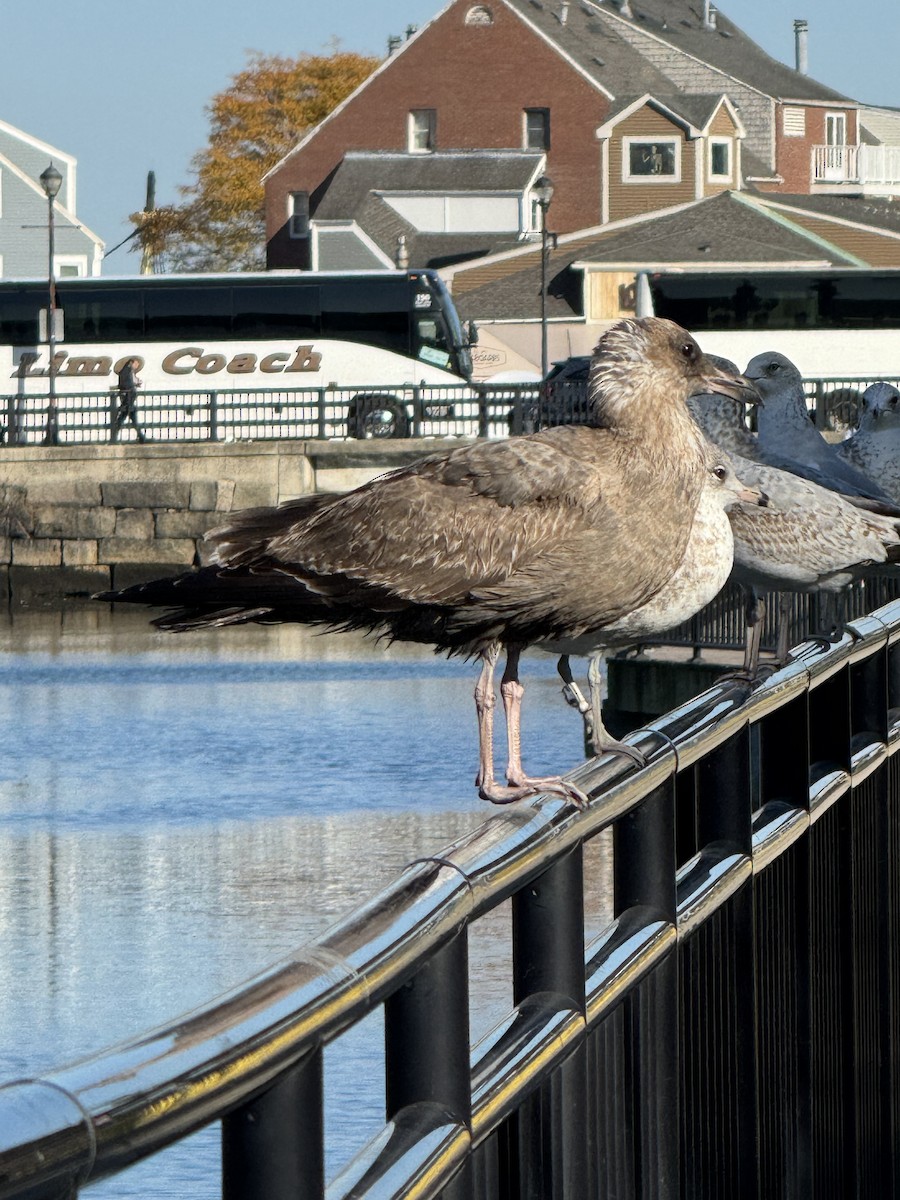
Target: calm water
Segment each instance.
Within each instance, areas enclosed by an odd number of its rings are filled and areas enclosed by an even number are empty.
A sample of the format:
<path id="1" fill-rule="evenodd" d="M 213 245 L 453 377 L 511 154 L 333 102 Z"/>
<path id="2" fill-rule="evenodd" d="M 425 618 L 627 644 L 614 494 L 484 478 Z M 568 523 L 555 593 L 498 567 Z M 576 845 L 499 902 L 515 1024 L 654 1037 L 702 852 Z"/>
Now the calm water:
<path id="1" fill-rule="evenodd" d="M 350 635 L 316 635 L 298 628 L 242 629 L 175 636 L 149 630 L 144 614 L 115 614 L 87 608 L 70 615 L 21 615 L 0 625 L 0 713 L 6 741 L 0 776 L 0 1081 L 35 1074 L 167 1022 L 297 948 L 392 878 L 409 862 L 477 826 L 494 811 L 475 797 L 474 666 L 433 657 L 427 649 L 382 646 Z M 330 1050 L 325 1067 L 329 1166 L 340 1165 L 377 1130 L 383 1117 L 379 1061 L 380 1018 L 376 1015 Z M 214 1198 L 219 1194 L 217 1126 L 90 1191 L 98 1197 Z M 526 766 L 537 772 L 566 769 L 581 757 L 581 722 L 562 702 L 552 658 L 535 654 L 524 662 Z M 472 955 L 478 964 L 472 1036 L 486 1032 L 509 1004 L 504 971 L 508 946 L 508 912 L 502 911 L 473 932 Z M 602 906 L 606 876 L 597 867 L 597 906 Z"/>

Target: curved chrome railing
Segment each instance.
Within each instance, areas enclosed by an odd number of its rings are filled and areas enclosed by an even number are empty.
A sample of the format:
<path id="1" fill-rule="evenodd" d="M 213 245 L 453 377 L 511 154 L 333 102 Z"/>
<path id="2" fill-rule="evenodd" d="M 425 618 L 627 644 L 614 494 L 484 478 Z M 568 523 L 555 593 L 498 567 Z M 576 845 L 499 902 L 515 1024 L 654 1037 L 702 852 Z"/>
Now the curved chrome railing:
<path id="1" fill-rule="evenodd" d="M 653 1062 L 684 1062 L 693 1050 L 673 1047 L 672 1005 L 698 970 L 690 947 L 724 913 L 743 911 L 743 899 L 844 798 L 886 769 L 900 743 L 900 601 L 860 620 L 834 649 L 800 646 L 790 664 L 753 690 L 739 680 L 726 680 L 627 738 L 649 758 L 642 771 L 609 754 L 579 766 L 567 777 L 592 798 L 584 812 L 550 795 L 491 815 L 479 829 L 432 857 L 410 863 L 394 882 L 315 941 L 207 1006 L 134 1040 L 40 1077 L 0 1086 L 0 1198 L 69 1195 L 217 1119 L 222 1121 L 225 1197 L 325 1196 L 322 1124 L 322 1047 L 380 1005 L 385 1009 L 388 1120 L 381 1135 L 329 1183 L 327 1197 L 473 1195 L 473 1171 L 487 1196 L 497 1154 L 516 1154 L 523 1196 L 529 1193 L 522 1151 L 534 1097 L 549 1088 L 559 1142 L 548 1153 L 563 1164 L 552 1195 L 582 1196 L 598 1166 L 580 1147 L 608 1134 L 583 1130 L 576 1100 L 608 1085 L 572 1064 L 593 1061 L 585 1050 L 634 997 L 662 988 L 669 1016 L 651 1033 Z M 514 1010 L 480 1045 L 468 1045 L 467 926 L 510 897 L 514 903 Z M 601 935 L 585 944 L 580 850 L 595 834 L 615 830 L 616 911 Z M 647 1111 L 628 1138 L 650 1137 L 664 1174 L 678 1171 L 678 1135 L 667 1132 L 662 1104 L 689 1115 L 696 1100 L 672 1069 L 663 1081 L 633 1083 Z M 830 742 L 818 736 L 816 722 L 828 724 Z M 651 1070 L 637 1041 L 632 1052 Z"/>

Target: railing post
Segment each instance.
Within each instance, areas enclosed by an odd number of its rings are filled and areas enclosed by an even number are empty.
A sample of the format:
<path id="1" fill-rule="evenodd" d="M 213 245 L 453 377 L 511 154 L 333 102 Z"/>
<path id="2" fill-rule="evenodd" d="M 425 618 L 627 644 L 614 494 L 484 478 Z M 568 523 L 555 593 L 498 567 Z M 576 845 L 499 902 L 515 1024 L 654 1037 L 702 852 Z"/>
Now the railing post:
<path id="1" fill-rule="evenodd" d="M 626 1034 L 625 1061 L 630 1063 L 633 1076 L 634 1113 L 629 1116 L 634 1126 L 634 1176 L 641 1181 L 636 1194 L 641 1200 L 675 1200 L 679 1193 L 679 1133 L 680 1129 L 678 959 L 674 951 L 665 957 L 635 995 L 626 999 Z M 674 779 L 652 792 L 639 806 L 615 823 L 615 911 L 617 916 L 632 908 L 647 908 L 649 917 L 676 924 Z"/>
<path id="2" fill-rule="evenodd" d="M 267 1091 L 222 1119 L 222 1200 L 290 1200 L 316 1200 L 324 1195 L 324 1144 L 322 1050 L 317 1050 L 285 1073 Z"/>
<path id="3" fill-rule="evenodd" d="M 387 999 L 384 1006 L 386 1115 L 389 1121 L 400 1109 L 419 1103 L 436 1103 L 447 1109 L 461 1122 L 469 1124 L 471 1120 L 471 1092 L 468 983 L 468 934 L 464 929 L 424 963 L 417 973 Z M 442 1193 L 446 1200 L 462 1200 L 470 1195 L 470 1169 L 468 1165 Z"/>
<path id="4" fill-rule="evenodd" d="M 209 440 L 214 442 L 219 440 L 218 392 L 214 390 L 209 393 Z"/>
<path id="5" fill-rule="evenodd" d="M 581 844 L 512 897 L 513 972 L 513 998 L 516 1005 L 535 993 L 551 993 L 568 1000 L 583 1013 L 585 1000 L 583 857 Z M 517 1114 L 521 1196 L 553 1200 L 574 1200 L 587 1194 L 591 1129 L 588 1122 L 586 1049 L 583 1045 L 561 1067 L 558 1075 L 527 1100 Z M 554 1136 L 548 1140 L 548 1121 Z"/>
<path id="6" fill-rule="evenodd" d="M 17 412 L 17 402 L 18 398 L 14 395 L 7 396 L 7 420 L 6 441 L 8 445 L 14 445 L 18 444 Z"/>

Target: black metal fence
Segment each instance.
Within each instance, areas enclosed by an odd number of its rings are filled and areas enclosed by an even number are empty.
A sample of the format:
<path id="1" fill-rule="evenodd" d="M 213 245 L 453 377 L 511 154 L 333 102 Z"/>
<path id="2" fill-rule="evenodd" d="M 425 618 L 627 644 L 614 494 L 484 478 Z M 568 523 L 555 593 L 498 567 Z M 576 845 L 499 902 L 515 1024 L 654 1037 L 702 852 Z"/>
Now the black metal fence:
<path id="1" fill-rule="evenodd" d="M 690 619 L 646 644 L 692 647 L 698 656 L 705 650 L 741 650 L 745 643 L 745 596 L 737 584 L 729 583 L 713 600 Z M 794 645 L 823 630 L 827 622 L 827 598 L 824 592 L 802 593 L 773 593 L 766 594 L 762 623 L 761 648 L 768 651 L 776 650 L 780 600 L 783 595 L 789 602 L 788 621 L 788 644 Z M 842 614 L 849 619 L 856 619 L 900 597 L 900 573 L 895 569 L 878 570 L 846 587 L 841 594 Z"/>
<path id="2" fill-rule="evenodd" d="M 555 384 L 463 384 L 403 387 L 376 385 L 355 388 L 327 387 L 288 389 L 138 392 L 137 419 L 141 431 L 153 441 L 212 441 L 394 437 L 502 437 L 531 431 L 546 426 L 586 420 L 586 381 L 568 380 Z M 137 441 L 138 432 L 129 420 L 117 429 L 118 395 L 115 388 L 102 393 L 58 395 L 54 423 L 58 442 L 69 444 Z M 843 429 L 855 421 L 856 403 L 871 379 L 823 378 L 805 381 L 811 409 L 820 425 Z M 47 397 L 17 394 L 0 397 L 0 439 L 7 444 L 38 444 L 44 441 L 48 425 Z"/>
<path id="3" fill-rule="evenodd" d="M 709 1200 L 894 1196 L 900 1181 L 900 603 L 857 622 L 854 634 L 826 653 L 807 645 L 790 665 L 752 693 L 728 681 L 629 737 L 650 759 L 643 770 L 610 755 L 578 767 L 569 777 L 592 797 L 586 812 L 550 796 L 494 813 L 481 828 L 432 858 L 412 863 L 393 884 L 304 950 L 202 1011 L 78 1065 L 0 1087 L 0 1197 L 64 1197 L 209 1122 L 221 1121 L 226 1200 L 374 1197 L 573 1200 L 604 1197 Z M 385 1123 L 382 1134 L 325 1184 L 323 1117 L 323 1046 L 376 1008 L 384 1015 Z M 508 899 L 511 904 L 512 1010 L 495 1030 L 473 1045 L 469 1033 L 469 935 L 483 917 Z M 599 837 L 611 844 L 612 911 L 596 929 L 586 919 L 586 862 Z"/>

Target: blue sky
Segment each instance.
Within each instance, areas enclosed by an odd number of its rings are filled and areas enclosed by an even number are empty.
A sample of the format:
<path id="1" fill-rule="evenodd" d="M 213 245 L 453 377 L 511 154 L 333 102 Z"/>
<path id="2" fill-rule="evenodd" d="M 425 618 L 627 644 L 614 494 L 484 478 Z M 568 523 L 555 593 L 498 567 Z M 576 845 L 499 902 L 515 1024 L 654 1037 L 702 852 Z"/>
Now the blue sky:
<path id="1" fill-rule="evenodd" d="M 446 6 L 439 0 L 253 0 L 155 0 L 149 5 L 127 0 L 48 0 L 27 4 L 6 0 L 1 9 L 6 56 L 0 82 L 0 118 L 78 157 L 79 215 L 111 248 L 129 232 L 127 214 L 143 206 L 147 170 L 156 171 L 158 203 L 178 201 L 177 185 L 190 182 L 190 157 L 204 146 L 209 131 L 205 105 L 246 63 L 248 50 L 289 55 L 326 52 L 335 37 L 343 49 L 384 55 L 389 34 L 403 34 L 408 24 L 423 25 Z M 782 0 L 722 0 L 717 6 L 777 59 L 793 64 L 793 18 L 809 20 L 809 74 L 855 99 L 900 108 L 896 60 L 900 15 L 897 0 L 858 0 L 850 9 L 844 0 L 799 0 L 787 7 Z M 137 256 L 121 249 L 105 264 L 107 273 L 131 273 L 137 269 Z"/>

